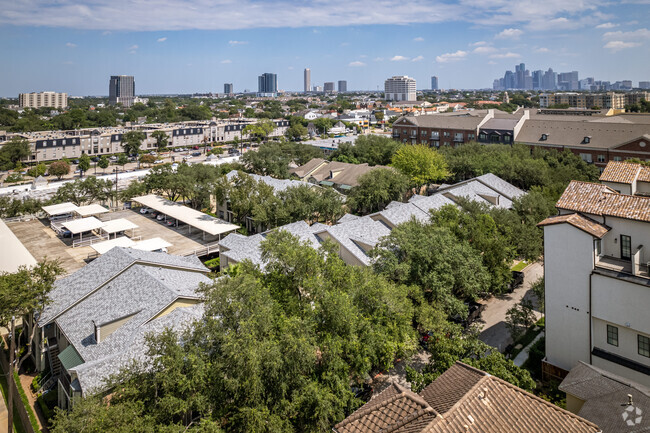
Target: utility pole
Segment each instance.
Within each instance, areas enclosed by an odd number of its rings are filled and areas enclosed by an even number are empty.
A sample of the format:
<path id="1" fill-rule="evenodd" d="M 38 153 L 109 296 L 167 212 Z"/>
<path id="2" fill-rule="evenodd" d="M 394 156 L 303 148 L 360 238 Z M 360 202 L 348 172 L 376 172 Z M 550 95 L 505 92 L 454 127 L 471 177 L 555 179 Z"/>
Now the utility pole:
<path id="1" fill-rule="evenodd" d="M 119 169 L 115 168 L 115 208 L 117 208 L 118 204 L 118 170 Z"/>
<path id="2" fill-rule="evenodd" d="M 14 343 L 15 331 L 15 316 L 12 316 L 10 332 L 10 342 L 9 365 L 9 369 L 7 377 L 8 389 L 8 408 L 8 432 L 13 432 L 13 400 L 14 398 L 13 393 L 14 381 L 13 368 L 15 347 Z"/>

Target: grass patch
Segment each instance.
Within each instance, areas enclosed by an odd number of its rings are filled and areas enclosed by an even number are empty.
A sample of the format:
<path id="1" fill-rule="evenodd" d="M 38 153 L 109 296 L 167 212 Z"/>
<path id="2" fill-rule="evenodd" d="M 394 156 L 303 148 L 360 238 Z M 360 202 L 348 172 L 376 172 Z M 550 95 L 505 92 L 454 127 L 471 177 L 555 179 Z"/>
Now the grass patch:
<path id="1" fill-rule="evenodd" d="M 530 264 L 525 261 L 520 261 L 518 264 L 512 267 L 511 266 L 511 271 L 521 271 Z"/>
<path id="2" fill-rule="evenodd" d="M 56 388 L 45 393 L 40 395 L 37 399 L 40 408 L 43 414 L 48 421 L 54 416 L 54 408 L 57 403 L 58 397 Z"/>
<path id="3" fill-rule="evenodd" d="M 14 424 L 14 429 L 16 433 L 25 433 L 25 430 L 22 424 L 18 412 L 18 410 L 15 406 L 13 410 L 14 414 L 13 422 Z M 7 403 L 8 393 L 8 385 L 7 378 L 3 372 L 0 376 L 0 386 L 3 396 L 5 403 Z"/>
<path id="4" fill-rule="evenodd" d="M 40 431 L 40 427 L 37 419 L 32 407 L 31 406 L 19 378 L 18 373 L 14 371 L 13 373 L 15 382 L 17 386 L 21 399 L 29 417 L 31 425 L 35 432 Z"/>

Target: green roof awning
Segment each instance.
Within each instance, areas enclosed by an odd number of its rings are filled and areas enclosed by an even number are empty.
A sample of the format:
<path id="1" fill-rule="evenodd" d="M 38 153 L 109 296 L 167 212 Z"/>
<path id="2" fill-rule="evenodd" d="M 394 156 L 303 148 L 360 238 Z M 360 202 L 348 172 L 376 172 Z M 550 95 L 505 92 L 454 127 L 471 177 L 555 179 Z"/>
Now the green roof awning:
<path id="1" fill-rule="evenodd" d="M 81 357 L 72 345 L 70 345 L 58 355 L 60 361 L 65 370 L 69 370 L 79 365 L 85 363 Z"/>
<path id="2" fill-rule="evenodd" d="M 338 188 L 345 190 L 349 190 L 352 189 L 352 186 L 343 184 Z"/>
<path id="3" fill-rule="evenodd" d="M 330 181 L 322 181 L 321 180 L 320 185 L 330 186 L 334 185 L 334 183 Z"/>

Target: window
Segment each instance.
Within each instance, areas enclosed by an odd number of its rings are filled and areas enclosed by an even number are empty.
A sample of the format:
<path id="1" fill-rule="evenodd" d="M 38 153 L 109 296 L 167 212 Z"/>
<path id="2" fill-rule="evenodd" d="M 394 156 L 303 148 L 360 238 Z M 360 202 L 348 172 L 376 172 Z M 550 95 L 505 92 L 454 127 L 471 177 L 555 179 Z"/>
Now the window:
<path id="1" fill-rule="evenodd" d="M 601 163 L 605 162 L 605 155 L 600 154 L 600 155 L 597 156 L 597 161 Z"/>
<path id="2" fill-rule="evenodd" d="M 594 241 L 596 255 L 599 256 L 602 254 L 602 243 L 600 239 L 598 239 Z"/>
<path id="3" fill-rule="evenodd" d="M 650 338 L 646 336 L 640 335 L 638 335 L 638 354 L 646 357 L 650 357 Z"/>
<path id="4" fill-rule="evenodd" d="M 504 137 L 504 142 L 506 143 L 510 143 L 511 141 L 511 136 L 507 135 L 505 136 Z"/>
<path id="5" fill-rule="evenodd" d="M 621 235 L 620 237 L 621 259 L 627 260 L 631 260 L 631 237 L 627 235 Z"/>
<path id="6" fill-rule="evenodd" d="M 449 132 L 445 132 L 443 133 L 444 137 L 449 137 L 450 135 L 450 133 Z"/>
<path id="7" fill-rule="evenodd" d="M 540 141 L 544 141 L 547 140 L 548 136 L 547 134 L 542 134 L 541 137 Z"/>
<path id="8" fill-rule="evenodd" d="M 587 144 L 590 143 L 590 138 L 592 137 L 587 136 L 585 138 L 584 136 L 583 142 Z"/>
<path id="9" fill-rule="evenodd" d="M 479 137 L 481 141 L 486 141 L 487 139 L 487 134 L 485 133 L 481 133 L 480 132 Z"/>
<path id="10" fill-rule="evenodd" d="M 607 343 L 614 346 L 618 346 L 618 328 L 614 326 L 611 325 L 607 325 Z"/>
<path id="11" fill-rule="evenodd" d="M 614 159 L 614 161 L 622 161 L 622 158 L 618 156 L 615 156 Z"/>
<path id="12" fill-rule="evenodd" d="M 580 156 L 583 161 L 590 163 L 592 162 L 592 155 L 589 153 L 580 153 Z"/>

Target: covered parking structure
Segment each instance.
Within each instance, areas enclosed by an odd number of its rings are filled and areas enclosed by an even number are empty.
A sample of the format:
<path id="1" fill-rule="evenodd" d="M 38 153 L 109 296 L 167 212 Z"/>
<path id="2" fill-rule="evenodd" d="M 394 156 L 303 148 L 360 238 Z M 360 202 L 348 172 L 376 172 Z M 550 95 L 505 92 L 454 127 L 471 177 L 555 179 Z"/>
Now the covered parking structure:
<path id="1" fill-rule="evenodd" d="M 94 216 L 110 212 L 107 208 L 98 204 L 91 204 L 89 205 L 81 206 L 74 210 L 74 214 L 82 218 Z"/>
<path id="2" fill-rule="evenodd" d="M 149 251 L 165 251 L 167 248 L 172 246 L 172 244 L 159 237 L 144 240 L 136 242 L 131 248 L 140 250 Z"/>
<path id="3" fill-rule="evenodd" d="M 165 251 L 165 249 L 172 246 L 172 244 L 158 237 L 140 241 L 136 241 L 124 236 L 92 244 L 91 247 L 95 252 L 95 254 L 88 257 L 91 259 L 104 254 L 114 247 L 124 247 L 147 251 Z"/>
<path id="4" fill-rule="evenodd" d="M 61 226 L 68 230 L 72 235 L 73 241 L 76 234 L 80 235 L 80 241 L 83 241 L 83 233 L 91 232 L 100 228 L 104 226 L 105 223 L 101 221 L 94 217 L 87 217 L 89 218 L 84 218 L 67 221 L 63 222 Z"/>
<path id="5" fill-rule="evenodd" d="M 124 218 L 120 218 L 112 220 L 105 221 L 103 226 L 99 230 L 110 237 L 112 234 L 117 239 L 118 234 L 126 231 L 131 230 L 131 238 L 135 237 L 135 229 L 139 227 L 139 226 L 132 222 Z"/>
<path id="6" fill-rule="evenodd" d="M 76 212 L 79 207 L 73 203 L 69 202 L 57 204 L 54 205 L 44 206 L 43 205 L 42 209 L 47 215 L 50 220 L 55 219 L 72 216 Z"/>
<path id="7" fill-rule="evenodd" d="M 212 236 L 216 236 L 220 240 L 222 235 L 237 230 L 240 226 L 223 221 L 220 219 L 193 209 L 182 204 L 176 203 L 156 195 L 147 195 L 133 198 L 132 201 L 141 205 L 159 212 L 168 217 L 187 224 L 189 228 L 189 233 L 192 233 L 192 228 L 202 232 L 204 240 L 206 233 Z"/>
<path id="8" fill-rule="evenodd" d="M 36 265 L 37 261 L 18 238 L 5 223 L 1 218 L 0 221 L 0 244 L 3 248 L 0 248 L 0 272 L 7 272 L 12 273 L 17 271 L 22 266 L 30 267 Z"/>

